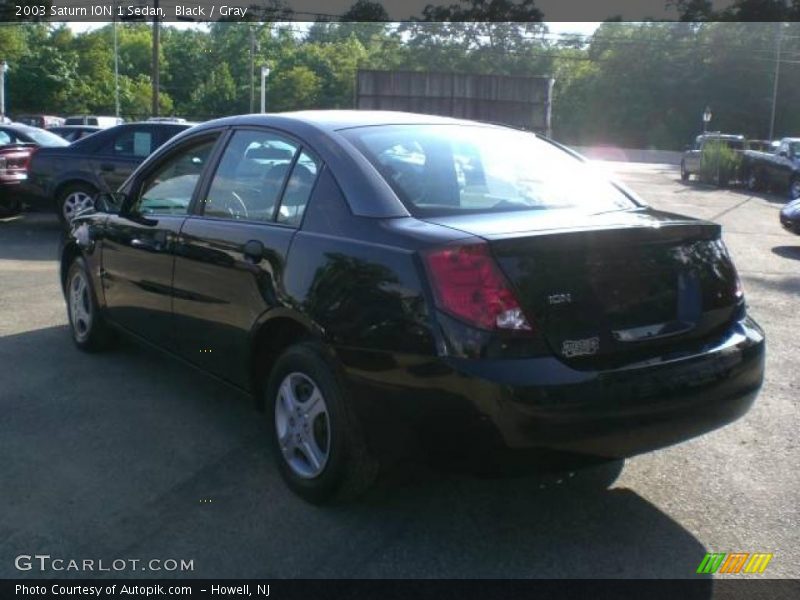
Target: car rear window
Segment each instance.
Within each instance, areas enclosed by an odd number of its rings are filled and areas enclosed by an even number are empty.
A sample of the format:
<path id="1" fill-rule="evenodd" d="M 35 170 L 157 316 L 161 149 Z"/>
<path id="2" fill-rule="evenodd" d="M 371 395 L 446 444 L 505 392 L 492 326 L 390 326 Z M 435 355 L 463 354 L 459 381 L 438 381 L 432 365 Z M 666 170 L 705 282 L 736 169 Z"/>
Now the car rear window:
<path id="1" fill-rule="evenodd" d="M 594 213 L 636 207 L 635 202 L 597 171 L 568 153 L 532 134 L 498 127 L 451 125 L 386 125 L 354 128 L 340 131 L 377 169 L 412 214 L 422 216 L 442 216 L 452 214 L 527 210 L 576 209 Z"/>
<path id="2" fill-rule="evenodd" d="M 39 145 L 43 147 L 61 147 L 69 145 L 69 143 L 61 137 L 53 133 L 44 130 L 34 129 L 26 131 L 27 135 Z"/>

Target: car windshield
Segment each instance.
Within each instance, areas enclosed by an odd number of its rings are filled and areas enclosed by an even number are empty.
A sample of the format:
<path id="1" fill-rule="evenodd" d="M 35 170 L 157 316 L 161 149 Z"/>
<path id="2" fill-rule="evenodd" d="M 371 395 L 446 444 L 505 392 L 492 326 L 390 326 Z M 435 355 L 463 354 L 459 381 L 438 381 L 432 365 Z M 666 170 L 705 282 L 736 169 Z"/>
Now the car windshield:
<path id="1" fill-rule="evenodd" d="M 413 215 L 440 216 L 470 212 L 503 212 L 521 210 L 575 209 L 592 213 L 633 208 L 636 203 L 607 179 L 583 162 L 555 146 L 528 133 L 488 126 L 418 125 L 388 125 L 352 128 L 339 132 L 355 145 L 381 174 Z"/>
<path id="2" fill-rule="evenodd" d="M 794 142 L 790 142 L 789 145 L 789 154 L 792 156 L 796 156 L 800 155 L 800 141 L 796 141 Z"/>
<path id="3" fill-rule="evenodd" d="M 43 147 L 60 147 L 69 145 L 69 143 L 61 137 L 45 130 L 32 129 L 25 132 L 34 142 Z"/>

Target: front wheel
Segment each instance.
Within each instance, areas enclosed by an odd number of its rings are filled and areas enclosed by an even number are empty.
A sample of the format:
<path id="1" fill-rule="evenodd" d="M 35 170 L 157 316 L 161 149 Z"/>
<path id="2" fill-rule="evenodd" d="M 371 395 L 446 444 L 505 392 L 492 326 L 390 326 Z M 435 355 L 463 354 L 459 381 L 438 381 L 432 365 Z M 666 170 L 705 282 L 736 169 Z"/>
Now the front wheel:
<path id="1" fill-rule="evenodd" d="M 73 340 L 77 347 L 83 351 L 92 352 L 106 349 L 112 340 L 112 334 L 105 322 L 98 305 L 87 266 L 83 258 L 77 258 L 71 263 L 67 276 L 65 289 L 69 321 Z"/>
<path id="2" fill-rule="evenodd" d="M 681 180 L 684 181 L 688 181 L 690 176 L 690 173 L 686 170 L 686 166 L 684 161 L 682 161 L 681 164 Z"/>
<path id="3" fill-rule="evenodd" d="M 268 380 L 265 394 L 268 419 L 273 431 L 272 440 L 273 452 L 281 475 L 289 487 L 303 499 L 316 504 L 353 498 L 363 492 L 373 483 L 378 471 L 378 464 L 369 451 L 359 420 L 353 409 L 337 370 L 322 346 L 308 341 L 291 346 L 277 360 Z"/>

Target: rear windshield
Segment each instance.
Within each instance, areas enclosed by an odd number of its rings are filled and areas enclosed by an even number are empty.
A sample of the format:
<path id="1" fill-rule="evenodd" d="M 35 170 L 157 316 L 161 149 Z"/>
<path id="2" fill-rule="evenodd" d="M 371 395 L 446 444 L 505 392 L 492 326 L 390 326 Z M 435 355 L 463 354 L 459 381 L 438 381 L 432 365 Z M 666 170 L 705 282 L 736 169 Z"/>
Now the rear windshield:
<path id="1" fill-rule="evenodd" d="M 561 149 L 528 133 L 494 127 L 451 125 L 386 125 L 354 128 L 340 131 L 377 169 L 412 214 L 422 216 L 440 216 L 470 212 L 489 213 L 525 210 L 575 209 L 590 212 L 601 212 L 636 207 L 635 203 L 619 189 L 589 166 Z"/>
<path id="2" fill-rule="evenodd" d="M 61 137 L 51 132 L 39 129 L 26 130 L 26 133 L 34 142 L 43 147 L 60 147 L 69 145 L 69 143 Z"/>

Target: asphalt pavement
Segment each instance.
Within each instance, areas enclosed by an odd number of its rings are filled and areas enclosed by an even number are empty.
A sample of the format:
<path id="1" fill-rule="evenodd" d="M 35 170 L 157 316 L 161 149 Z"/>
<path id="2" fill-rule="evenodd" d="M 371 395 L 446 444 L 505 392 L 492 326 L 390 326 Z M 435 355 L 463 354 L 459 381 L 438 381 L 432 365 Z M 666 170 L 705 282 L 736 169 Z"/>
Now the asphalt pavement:
<path id="1" fill-rule="evenodd" d="M 422 577 L 692 577 L 705 552 L 773 552 L 765 577 L 800 577 L 800 385 L 797 373 L 800 285 L 800 238 L 781 230 L 777 217 L 783 198 L 681 183 L 676 167 L 603 162 L 654 207 L 719 221 L 742 278 L 750 309 L 768 335 L 767 378 L 753 410 L 732 425 L 680 445 L 630 459 L 610 489 L 605 485 L 616 473 L 610 467 L 509 479 L 484 479 L 413 465 L 391 472 L 369 495 L 350 505 L 325 508 L 311 506 L 294 497 L 281 482 L 264 441 L 268 428 L 247 398 L 150 349 L 127 342 L 111 353 L 90 356 L 77 351 L 70 340 L 64 304 L 57 281 L 58 224 L 55 217 L 36 213 L 0 222 L 0 577 L 142 576 L 241 577 Z M 143 561 L 119 572 L 21 571 L 14 566 L 16 556 L 38 554 L 78 561 Z M 141 570 L 153 560 L 193 561 L 191 572 Z"/>

